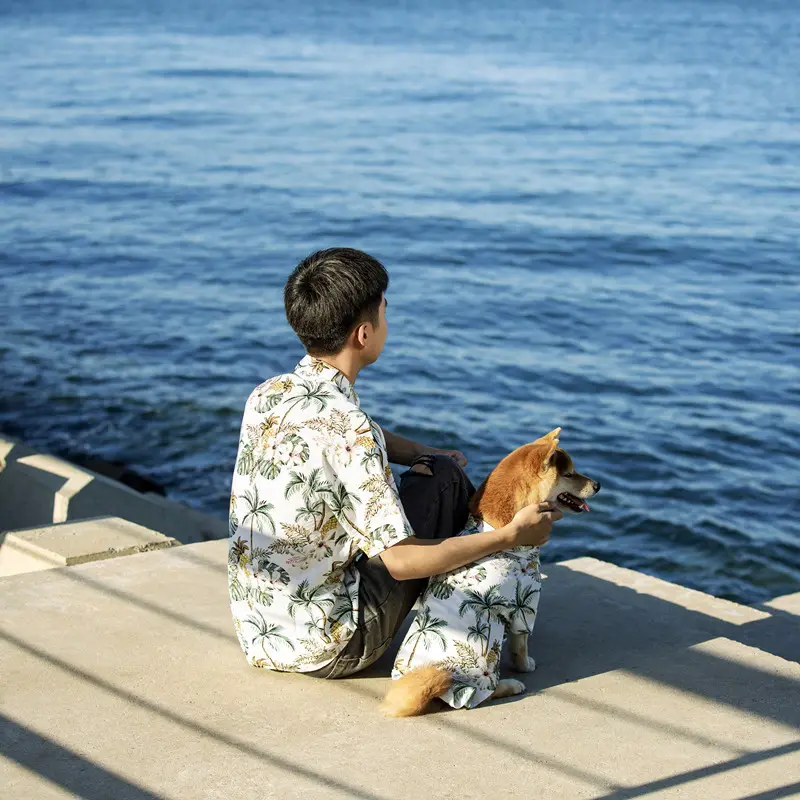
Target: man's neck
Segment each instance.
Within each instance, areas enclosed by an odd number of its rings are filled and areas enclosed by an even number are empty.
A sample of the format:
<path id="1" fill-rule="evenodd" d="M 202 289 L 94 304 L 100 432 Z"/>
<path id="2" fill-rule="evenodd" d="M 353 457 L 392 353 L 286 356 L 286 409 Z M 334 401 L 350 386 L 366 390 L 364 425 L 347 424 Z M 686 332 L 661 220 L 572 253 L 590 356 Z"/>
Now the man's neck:
<path id="1" fill-rule="evenodd" d="M 328 356 L 319 356 L 320 360 L 339 370 L 348 380 L 354 386 L 357 377 L 363 366 L 356 353 L 350 350 L 346 349 L 337 354 Z"/>

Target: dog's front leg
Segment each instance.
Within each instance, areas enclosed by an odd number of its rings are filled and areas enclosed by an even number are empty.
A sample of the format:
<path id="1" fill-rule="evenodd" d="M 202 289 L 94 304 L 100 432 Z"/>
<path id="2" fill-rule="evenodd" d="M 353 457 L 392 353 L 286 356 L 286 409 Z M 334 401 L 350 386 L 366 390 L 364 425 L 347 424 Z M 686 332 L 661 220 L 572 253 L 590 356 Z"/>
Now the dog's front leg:
<path id="1" fill-rule="evenodd" d="M 511 633 L 509 636 L 509 648 L 513 666 L 516 671 L 526 673 L 535 671 L 536 663 L 534 659 L 528 655 L 528 649 L 529 635 L 526 631 L 521 633 Z"/>
<path id="2" fill-rule="evenodd" d="M 489 699 L 497 699 L 520 694 L 526 691 L 526 687 L 524 683 L 515 679 L 501 679 Z"/>
<path id="3" fill-rule="evenodd" d="M 523 633 L 509 633 L 509 648 L 514 668 L 520 672 L 532 672 L 536 665 L 534 659 L 528 656 L 528 645 L 529 635 L 524 631 Z M 524 683 L 516 679 L 501 679 L 498 684 L 490 699 L 497 699 L 520 694 L 526 691 L 526 687 Z"/>

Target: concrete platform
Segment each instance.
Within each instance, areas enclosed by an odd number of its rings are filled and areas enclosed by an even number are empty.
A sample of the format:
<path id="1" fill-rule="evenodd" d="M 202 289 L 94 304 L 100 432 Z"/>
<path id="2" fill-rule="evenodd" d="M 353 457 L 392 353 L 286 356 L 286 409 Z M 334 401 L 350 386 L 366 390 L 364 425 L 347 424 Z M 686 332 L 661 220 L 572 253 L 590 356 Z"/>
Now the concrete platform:
<path id="1" fill-rule="evenodd" d="M 0 437 L 0 532 L 23 529 L 106 516 L 119 517 L 187 544 L 228 537 L 227 521 L 194 510 L 154 493 L 140 493 L 118 482 L 53 456 L 36 452 L 24 444 L 8 437 Z"/>
<path id="2" fill-rule="evenodd" d="M 102 517 L 97 519 L 51 525 L 0 534 L 0 577 L 90 562 L 161 549 L 179 544 L 176 540 L 123 519 L 112 517 Z"/>
<path id="3" fill-rule="evenodd" d="M 388 657 L 360 677 L 332 683 L 249 668 L 233 636 L 226 591 L 226 542 L 221 540 L 0 580 L 1 746 L 0 784 L 3 797 L 31 799 L 82 797 L 91 800 L 223 798 L 446 798 L 570 798 L 710 798 L 717 800 L 793 797 L 800 793 L 800 678 L 798 620 L 790 603 L 755 609 L 728 603 L 588 558 L 548 567 L 532 649 L 540 668 L 526 679 L 529 694 L 464 712 L 445 711 L 412 720 L 387 720 L 377 708 L 388 682 Z"/>

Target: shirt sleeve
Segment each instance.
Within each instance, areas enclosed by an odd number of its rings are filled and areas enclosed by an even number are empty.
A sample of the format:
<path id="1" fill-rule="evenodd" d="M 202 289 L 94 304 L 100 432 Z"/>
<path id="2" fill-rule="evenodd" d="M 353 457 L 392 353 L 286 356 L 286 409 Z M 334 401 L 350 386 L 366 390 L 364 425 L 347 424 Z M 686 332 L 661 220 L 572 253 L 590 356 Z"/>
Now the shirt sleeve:
<path id="1" fill-rule="evenodd" d="M 384 444 L 377 439 L 365 415 L 358 414 L 364 424 L 348 426 L 347 432 L 326 448 L 323 461 L 326 477 L 332 488 L 331 496 L 328 502 L 339 523 L 367 556 L 372 557 L 402 540 L 414 534 L 404 512 L 387 457 Z"/>

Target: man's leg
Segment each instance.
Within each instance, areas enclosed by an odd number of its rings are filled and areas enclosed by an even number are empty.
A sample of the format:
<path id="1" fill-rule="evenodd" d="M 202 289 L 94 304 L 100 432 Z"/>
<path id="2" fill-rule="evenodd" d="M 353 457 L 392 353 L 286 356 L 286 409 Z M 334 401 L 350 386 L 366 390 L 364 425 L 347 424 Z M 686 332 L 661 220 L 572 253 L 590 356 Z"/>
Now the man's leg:
<path id="1" fill-rule="evenodd" d="M 327 678 L 345 677 L 364 669 L 378 659 L 388 647 L 414 604 L 427 585 L 427 579 L 396 581 L 389 573 L 379 555 L 369 559 L 364 558 L 357 564 L 360 574 L 358 626 L 347 646 L 331 664 L 309 674 Z M 465 526 L 468 515 L 468 502 L 475 490 L 468 477 L 452 458 L 445 456 L 422 456 L 401 477 L 399 492 L 406 515 L 416 536 L 423 539 L 448 538 L 461 532 Z"/>

